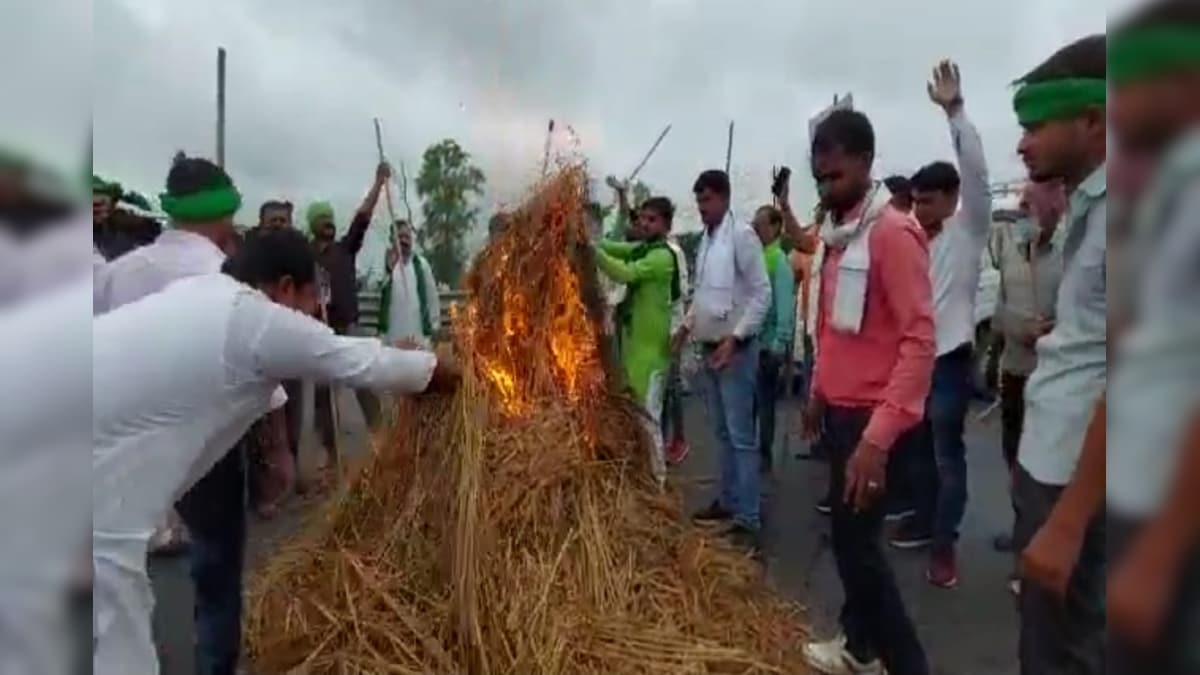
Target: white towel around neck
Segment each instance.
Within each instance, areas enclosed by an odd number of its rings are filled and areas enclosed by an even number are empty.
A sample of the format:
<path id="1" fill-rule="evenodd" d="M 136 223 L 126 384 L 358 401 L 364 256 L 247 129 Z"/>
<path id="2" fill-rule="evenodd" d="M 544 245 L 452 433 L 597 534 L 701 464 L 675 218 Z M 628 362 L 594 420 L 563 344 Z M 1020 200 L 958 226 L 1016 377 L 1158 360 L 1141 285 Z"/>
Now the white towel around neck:
<path id="1" fill-rule="evenodd" d="M 891 193 L 880 183 L 876 183 L 866 198 L 866 204 L 860 217 L 854 222 L 835 225 L 828 214 L 820 227 L 820 235 L 826 246 L 845 250 L 838 264 L 838 276 L 833 303 L 831 321 L 835 330 L 856 334 L 860 332 L 864 313 L 870 266 L 869 234 L 883 210 L 890 203 Z"/>
<path id="2" fill-rule="evenodd" d="M 698 257 L 695 301 L 701 305 L 707 315 L 723 319 L 729 315 L 733 308 L 733 288 L 736 274 L 734 232 L 736 225 L 731 212 L 727 212 L 724 220 L 712 235 L 705 229 Z"/>

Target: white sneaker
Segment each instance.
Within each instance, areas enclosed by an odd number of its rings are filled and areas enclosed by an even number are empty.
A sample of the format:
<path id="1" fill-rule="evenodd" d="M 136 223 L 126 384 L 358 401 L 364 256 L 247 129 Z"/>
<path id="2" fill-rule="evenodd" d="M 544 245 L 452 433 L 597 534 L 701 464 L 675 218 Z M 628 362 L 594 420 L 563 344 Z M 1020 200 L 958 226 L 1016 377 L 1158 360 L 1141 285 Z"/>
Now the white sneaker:
<path id="1" fill-rule="evenodd" d="M 865 664 L 858 661 L 846 648 L 846 640 L 844 636 L 839 636 L 831 640 L 823 642 L 810 642 L 804 646 L 804 655 L 808 665 L 824 675 L 886 675 L 884 668 L 878 659 Z"/>

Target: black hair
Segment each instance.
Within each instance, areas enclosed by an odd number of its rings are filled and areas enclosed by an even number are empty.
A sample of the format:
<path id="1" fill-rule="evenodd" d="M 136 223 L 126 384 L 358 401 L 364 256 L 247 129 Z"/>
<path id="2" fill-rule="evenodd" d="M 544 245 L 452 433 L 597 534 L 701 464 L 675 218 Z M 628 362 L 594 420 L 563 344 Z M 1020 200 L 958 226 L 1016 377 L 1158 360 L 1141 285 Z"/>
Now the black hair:
<path id="1" fill-rule="evenodd" d="M 725 171 L 716 169 L 711 169 L 702 172 L 696 180 L 693 186 L 693 191 L 696 195 L 705 190 L 711 191 L 723 197 L 728 198 L 731 194 L 731 187 L 729 178 Z"/>
<path id="2" fill-rule="evenodd" d="M 864 156 L 873 159 L 875 152 L 875 134 L 870 121 L 865 114 L 858 111 L 846 109 L 838 109 L 831 113 L 817 125 L 812 141 L 811 150 L 813 155 L 840 148 L 848 154 Z"/>
<path id="3" fill-rule="evenodd" d="M 772 205 L 763 205 L 756 211 L 767 212 L 769 221 L 772 225 L 782 226 L 783 222 L 782 212 L 779 209 Z"/>
<path id="4" fill-rule="evenodd" d="M 251 286 L 276 283 L 289 275 L 298 287 L 313 283 L 316 278 L 316 259 L 308 239 L 296 229 L 256 228 L 248 232 L 237 252 L 224 263 L 222 271 L 241 282 Z"/>
<path id="5" fill-rule="evenodd" d="M 292 202 L 284 200 L 269 200 L 260 205 L 259 216 L 260 220 L 263 218 L 268 210 L 279 209 L 285 209 L 290 212 L 294 209 Z"/>
<path id="6" fill-rule="evenodd" d="M 1107 43 L 1105 34 L 1094 34 L 1080 39 L 1060 49 L 1035 68 L 1016 80 L 1020 84 L 1028 84 L 1070 78 L 1107 79 Z"/>
<path id="7" fill-rule="evenodd" d="M 933 192 L 952 193 L 958 191 L 961 183 L 959 173 L 953 165 L 944 161 L 936 161 L 921 168 L 910 179 L 911 190 L 917 192 Z"/>
<path id="8" fill-rule="evenodd" d="M 167 177 L 166 186 L 168 192 L 173 195 L 184 195 L 191 194 L 220 186 L 227 186 L 232 184 L 230 177 L 223 169 L 207 159 L 186 157 L 181 154 L 176 156 Z"/>
<path id="9" fill-rule="evenodd" d="M 656 213 L 665 220 L 668 225 L 672 223 L 675 212 L 675 207 L 669 198 L 662 196 L 654 196 L 647 199 L 640 205 L 639 209 L 648 209 Z"/>
<path id="10" fill-rule="evenodd" d="M 906 195 L 911 194 L 913 187 L 911 181 L 906 177 L 898 174 L 887 177 L 882 181 L 892 195 Z"/>
<path id="11" fill-rule="evenodd" d="M 1130 13 L 1117 26 L 1113 31 L 1116 34 L 1123 34 L 1130 31 L 1151 28 L 1181 26 L 1200 27 L 1200 4 L 1194 0 L 1161 0 L 1149 3 Z"/>

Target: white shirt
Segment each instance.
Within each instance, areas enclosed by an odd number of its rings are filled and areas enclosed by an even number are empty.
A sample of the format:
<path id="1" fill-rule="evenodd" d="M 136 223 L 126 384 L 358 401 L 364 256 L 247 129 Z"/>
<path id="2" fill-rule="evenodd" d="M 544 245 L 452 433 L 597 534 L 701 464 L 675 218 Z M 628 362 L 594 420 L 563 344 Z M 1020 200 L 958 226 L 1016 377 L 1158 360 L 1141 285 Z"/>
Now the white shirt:
<path id="1" fill-rule="evenodd" d="M 85 277 L 89 269 L 95 271 L 94 249 L 91 245 L 92 229 L 90 215 L 77 214 L 72 216 L 70 221 L 48 227 L 43 231 L 23 240 L 13 239 L 4 228 L 0 226 L 0 308 L 35 294 L 52 290 Z"/>
<path id="2" fill-rule="evenodd" d="M 354 387 L 417 393 L 427 387 L 437 361 L 431 353 L 392 349 L 373 338 L 338 336 L 320 322 L 270 301 L 266 296 L 220 273 L 179 280 L 163 290 L 96 318 L 92 337 L 93 559 L 96 575 L 97 662 L 111 672 L 153 672 L 154 653 L 147 629 L 129 629 L 149 621 L 151 598 L 144 569 L 148 541 L 175 501 L 203 476 L 269 407 L 272 393 L 285 378 L 330 381 Z"/>
<path id="3" fill-rule="evenodd" d="M 151 244 L 135 249 L 107 264 L 97 280 L 95 313 L 99 315 L 153 293 L 160 291 L 173 281 L 187 277 L 220 272 L 226 257 L 223 251 L 206 237 L 184 230 L 166 230 Z"/>
<path id="4" fill-rule="evenodd" d="M 961 110 L 949 118 L 950 130 L 958 161 L 961 185 L 961 210 L 943 225 L 942 231 L 930 241 L 931 276 L 935 314 L 937 356 L 944 355 L 965 344 L 973 342 L 975 325 L 975 305 L 980 276 L 980 259 L 990 236 L 992 201 L 988 185 L 988 172 L 981 139 L 974 126 Z"/>
<path id="5" fill-rule="evenodd" d="M 391 272 L 392 280 L 390 307 L 384 310 L 389 312 L 387 338 L 389 342 L 408 338 L 415 339 L 422 347 L 430 347 L 429 336 L 425 336 L 421 321 L 420 302 L 418 294 L 417 272 L 414 258 L 419 254 L 413 253 L 406 260 L 402 259 L 396 264 Z M 422 259 L 426 292 L 426 303 L 431 326 L 436 331 L 440 323 L 440 305 L 437 289 L 437 285 L 427 260 Z"/>
<path id="6" fill-rule="evenodd" d="M 0 427 L 0 528 L 6 543 L 0 562 L 0 673 L 43 673 L 70 672 L 60 637 L 69 629 L 63 614 L 66 589 L 91 519 L 86 495 L 92 478 L 85 459 L 90 447 L 89 423 L 92 413 L 92 393 L 87 384 L 91 370 L 91 281 L 87 276 L 0 311 Z"/>
<path id="7" fill-rule="evenodd" d="M 727 214 L 726 220 L 710 231 L 706 226 L 697 255 L 695 277 L 692 281 L 693 297 L 686 323 L 691 327 L 691 337 L 696 341 L 704 343 L 718 342 L 727 337 L 742 339 L 756 336 L 766 315 L 771 299 L 771 287 L 766 271 L 761 241 L 750 225 L 735 220 L 731 214 Z M 712 265 L 728 263 L 708 254 L 710 247 L 720 228 L 733 228 L 731 243 L 733 250 L 732 260 L 734 267 L 732 291 L 732 309 L 724 316 L 712 315 L 704 309 L 710 305 L 703 296 L 713 291 L 706 285 L 706 274 L 713 274 Z"/>
<path id="8" fill-rule="evenodd" d="M 1106 486 L 1108 505 L 1116 514 L 1135 519 L 1147 519 L 1160 511 L 1176 479 L 1188 427 L 1200 412 L 1200 298 L 1195 291 L 1200 281 L 1200 169 L 1200 132 L 1175 147 L 1143 201 L 1144 213 L 1129 244 L 1137 277 L 1122 280 L 1123 286 L 1133 291 L 1133 319 L 1121 340 L 1111 370 L 1111 382 L 1108 394 Z"/>

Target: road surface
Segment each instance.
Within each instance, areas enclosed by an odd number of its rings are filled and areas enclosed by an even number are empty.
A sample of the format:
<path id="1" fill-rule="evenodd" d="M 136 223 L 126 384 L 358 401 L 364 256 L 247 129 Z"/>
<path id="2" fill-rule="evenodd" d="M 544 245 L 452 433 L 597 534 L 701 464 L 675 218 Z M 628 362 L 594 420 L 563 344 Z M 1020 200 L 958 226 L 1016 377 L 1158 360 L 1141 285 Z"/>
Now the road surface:
<path id="1" fill-rule="evenodd" d="M 1011 561 L 991 550 L 991 538 L 1010 524 L 1005 471 L 999 447 L 999 429 L 996 417 L 980 424 L 972 413 L 968 436 L 970 498 L 961 545 L 961 585 L 955 590 L 936 589 L 924 581 L 925 553 L 891 551 L 891 556 L 901 588 L 937 675 L 1016 675 L 1016 623 L 1013 600 L 1005 584 Z M 766 517 L 768 524 L 767 570 L 775 587 L 808 607 L 818 635 L 829 634 L 842 596 L 827 539 L 828 521 L 812 508 L 823 493 L 826 470 L 822 464 L 785 457 L 771 482 Z M 157 600 L 154 627 L 164 654 L 163 675 L 192 675 L 192 618 L 191 591 L 185 559 L 153 561 L 151 568 Z M 715 456 L 699 399 L 689 398 L 686 410 L 686 423 L 693 450 L 688 459 L 673 475 L 683 488 L 690 507 L 700 506 L 710 498 L 716 474 Z M 306 505 L 298 502 L 272 522 L 251 522 L 250 557 L 269 555 L 272 544 L 296 528 Z M 361 451 L 366 438 L 353 396 L 341 395 L 344 446 Z M 309 464 L 313 457 L 312 437 L 306 438 L 304 456 Z M 791 442 L 792 450 L 801 449 L 799 442 Z M 780 427 L 787 416 L 781 412 Z"/>

